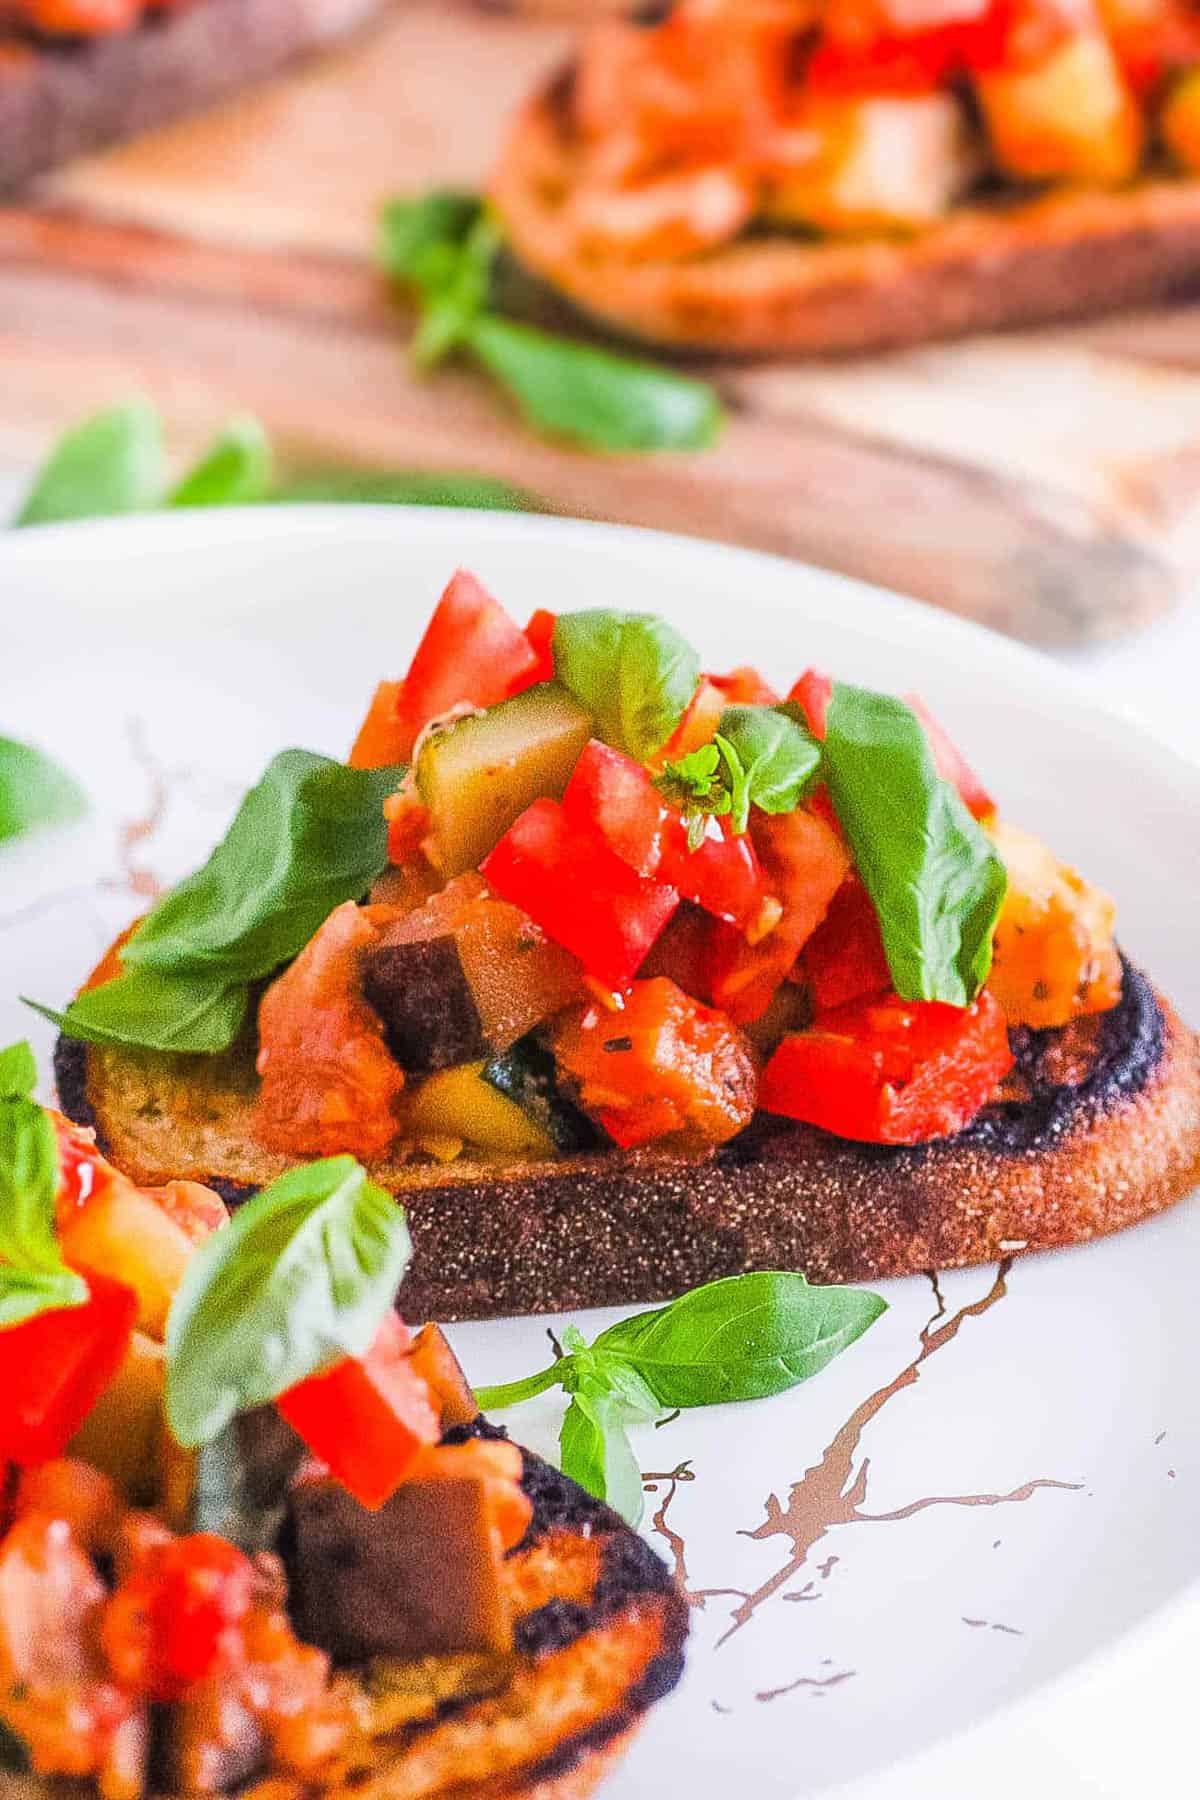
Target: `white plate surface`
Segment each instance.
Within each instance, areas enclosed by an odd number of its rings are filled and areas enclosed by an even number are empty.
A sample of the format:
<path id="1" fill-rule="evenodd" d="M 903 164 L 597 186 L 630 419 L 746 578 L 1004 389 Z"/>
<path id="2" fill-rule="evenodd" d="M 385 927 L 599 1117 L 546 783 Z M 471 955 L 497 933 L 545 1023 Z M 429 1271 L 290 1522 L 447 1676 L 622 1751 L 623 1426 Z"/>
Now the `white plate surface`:
<path id="1" fill-rule="evenodd" d="M 646 1526 L 698 1595 L 688 1675 L 606 1791 L 616 1800 L 680 1792 L 704 1800 L 743 1788 L 757 1796 L 959 1794 L 1129 1795 L 1182 1747 L 1165 1683 L 1196 1650 L 1200 1452 L 1196 1297 L 1200 1215 L 1194 1201 L 1118 1240 L 1015 1264 L 1003 1294 L 994 1268 L 881 1285 L 892 1309 L 865 1339 L 808 1386 L 769 1402 L 692 1413 L 635 1439 L 650 1485 Z M 376 679 L 401 672 L 434 599 L 455 564 L 470 566 L 515 613 L 603 604 L 660 611 L 690 632 L 709 667 L 752 661 L 783 683 L 811 661 L 879 687 L 918 688 L 985 775 L 1008 815 L 1040 833 L 1118 897 L 1123 940 L 1195 1022 L 1200 1016 L 1195 917 L 1200 860 L 1200 781 L 1191 765 L 1096 708 L 1060 669 L 1011 644 L 917 606 L 793 564 L 647 533 L 537 520 L 364 509 L 160 519 L 31 533 L 0 543 L 0 729 L 36 739 L 76 770 L 96 800 L 89 821 L 0 855 L 0 1042 L 27 1033 L 47 1059 L 52 1035 L 15 995 L 60 1002 L 123 923 L 218 836 L 244 786 L 284 743 L 343 754 Z M 541 1365 L 546 1319 L 456 1327 L 452 1335 L 473 1378 L 495 1382 Z M 549 1396 L 507 1420 L 535 1448 L 553 1451 L 559 1409 Z"/>

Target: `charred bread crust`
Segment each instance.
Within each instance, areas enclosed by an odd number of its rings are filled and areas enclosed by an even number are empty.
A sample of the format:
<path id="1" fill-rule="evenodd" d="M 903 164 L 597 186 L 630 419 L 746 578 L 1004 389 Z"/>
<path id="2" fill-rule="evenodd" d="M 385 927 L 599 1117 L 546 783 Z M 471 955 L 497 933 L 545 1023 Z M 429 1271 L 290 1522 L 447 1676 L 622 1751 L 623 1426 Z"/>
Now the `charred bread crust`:
<path id="1" fill-rule="evenodd" d="M 753 354 L 784 351 L 819 354 L 884 348 L 1071 317 L 1160 300 L 1200 286 L 1200 181 L 1154 176 L 1119 192 L 1060 189 L 1024 199 L 1015 189 L 994 200 L 958 204 L 942 222 L 906 237 L 821 239 L 772 227 L 753 231 L 724 247 L 689 259 L 631 261 L 579 252 L 563 219 L 575 172 L 568 70 L 524 105 L 510 128 L 490 188 L 515 257 L 591 317 L 626 334 L 669 346 Z"/>
<path id="2" fill-rule="evenodd" d="M 1200 1178 L 1200 1045 L 1138 970 L 1126 963 L 1122 999 L 1096 1023 L 1087 1071 L 1062 1080 L 1060 1032 L 1013 1033 L 1022 1097 L 997 1099 L 959 1136 L 912 1148 L 870 1146 L 839 1140 L 815 1129 L 764 1116 L 706 1161 L 606 1151 L 542 1163 L 379 1163 L 371 1174 L 405 1201 L 415 1248 L 402 1302 L 411 1317 L 454 1319 L 658 1301 L 714 1278 L 765 1267 L 797 1267 L 813 1281 L 870 1280 L 1068 1245 L 1129 1227 L 1183 1197 Z M 76 1121 L 95 1126 L 106 1154 L 135 1178 L 150 1184 L 178 1175 L 206 1181 L 235 1204 L 287 1165 L 258 1153 L 245 1132 L 251 1087 L 215 1086 L 207 1058 L 138 1057 L 60 1039 L 55 1064 L 62 1107 Z"/>
<path id="3" fill-rule="evenodd" d="M 75 156 L 134 135 L 211 104 L 352 31 L 377 8 L 379 0 L 193 0 L 191 5 L 145 19 L 130 32 L 88 40 L 52 41 L 0 36 L 0 192 L 11 192 L 36 175 Z"/>

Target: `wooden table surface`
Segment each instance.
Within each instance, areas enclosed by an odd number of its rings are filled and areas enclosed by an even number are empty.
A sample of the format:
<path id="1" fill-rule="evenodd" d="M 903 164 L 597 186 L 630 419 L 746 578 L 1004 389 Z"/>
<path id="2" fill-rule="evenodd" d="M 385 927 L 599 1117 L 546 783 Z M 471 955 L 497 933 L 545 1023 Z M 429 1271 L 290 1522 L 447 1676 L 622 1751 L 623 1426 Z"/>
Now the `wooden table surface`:
<path id="1" fill-rule="evenodd" d="M 408 323 L 370 267 L 373 220 L 385 195 L 437 183 L 481 184 L 513 103 L 569 50 L 571 29 L 554 15 L 578 0 L 543 0 L 534 18 L 452 0 L 400 0 L 353 44 L 221 109 L 68 168 L 0 215 L 0 460 L 30 461 L 57 431 L 86 411 L 141 388 L 161 402 L 174 444 L 190 449 L 234 410 L 258 412 L 291 457 L 486 472 L 527 488 L 555 509 L 728 539 L 793 555 L 902 589 L 1005 630 L 1048 643 L 1083 643 L 1125 632 L 1180 600 L 1200 569 L 1200 309 L 1185 308 L 841 362 L 713 362 L 706 370 L 729 402 L 730 426 L 717 449 L 695 456 L 597 457 L 534 439 L 483 380 L 463 369 L 415 379 L 402 354 Z"/>

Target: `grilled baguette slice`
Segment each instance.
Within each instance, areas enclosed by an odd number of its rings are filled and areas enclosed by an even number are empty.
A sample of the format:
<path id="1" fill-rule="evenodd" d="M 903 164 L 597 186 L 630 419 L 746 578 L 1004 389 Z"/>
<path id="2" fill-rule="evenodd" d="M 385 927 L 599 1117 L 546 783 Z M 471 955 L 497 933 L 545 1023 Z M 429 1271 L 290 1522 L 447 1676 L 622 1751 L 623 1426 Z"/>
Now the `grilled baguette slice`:
<path id="1" fill-rule="evenodd" d="M 527 1450 L 522 1483 L 534 1506 L 529 1533 L 503 1565 L 515 1623 L 516 1648 L 513 1657 L 428 1657 L 402 1671 L 408 1679 L 372 1684 L 374 1733 L 352 1751 L 321 1791 L 321 1800 L 435 1800 L 584 1800 L 625 1749 L 650 1705 L 671 1691 L 682 1671 L 689 1610 L 664 1563 L 612 1511 Z M 239 1790 L 242 1800 L 317 1800 L 312 1783 L 276 1774 Z M 77 1783 L 52 1785 L 5 1775 L 5 1800 L 40 1800 L 82 1792 Z M 482 1420 L 448 1434 L 448 1439 L 505 1435 Z"/>
<path id="2" fill-rule="evenodd" d="M 221 100 L 243 86 L 270 76 L 302 54 L 322 48 L 352 31 L 377 8 L 378 0 L 194 0 L 167 15 L 148 18 L 130 32 L 68 43 L 14 37 L 0 40 L 0 192 L 11 192 L 35 176 L 75 156 L 134 135 Z"/>
<path id="3" fill-rule="evenodd" d="M 1118 191 L 1059 188 L 1029 198 L 1012 188 L 1010 197 L 953 206 L 943 220 L 905 236 L 819 239 L 768 227 L 701 256 L 632 260 L 580 254 L 563 219 L 575 176 L 571 73 L 568 69 L 526 103 L 510 129 L 490 189 L 512 249 L 522 263 L 596 320 L 627 334 L 663 345 L 744 353 L 827 353 L 891 347 L 1151 303 L 1200 285 L 1200 180 L 1158 177 Z"/>
<path id="4" fill-rule="evenodd" d="M 1180 1199 L 1200 1178 L 1200 1044 L 1143 976 L 1126 963 L 1122 999 L 1113 1011 L 1059 1030 L 1013 1032 L 1017 1068 L 995 1100 L 958 1136 L 909 1149 L 862 1145 L 766 1115 L 706 1160 L 606 1151 L 517 1164 L 460 1159 L 447 1165 L 391 1157 L 371 1166 L 372 1177 L 405 1201 L 415 1248 L 402 1302 L 409 1317 L 457 1319 L 663 1300 L 706 1280 L 759 1268 L 800 1268 L 815 1282 L 895 1276 L 1075 1243 L 1127 1227 Z M 234 1204 L 283 1171 L 289 1160 L 260 1150 L 248 1128 L 256 1081 L 249 1049 L 218 1058 L 140 1053 L 59 1040 L 55 1063 L 61 1103 L 71 1118 L 96 1128 L 104 1153 L 140 1183 L 186 1177 L 207 1182 Z"/>

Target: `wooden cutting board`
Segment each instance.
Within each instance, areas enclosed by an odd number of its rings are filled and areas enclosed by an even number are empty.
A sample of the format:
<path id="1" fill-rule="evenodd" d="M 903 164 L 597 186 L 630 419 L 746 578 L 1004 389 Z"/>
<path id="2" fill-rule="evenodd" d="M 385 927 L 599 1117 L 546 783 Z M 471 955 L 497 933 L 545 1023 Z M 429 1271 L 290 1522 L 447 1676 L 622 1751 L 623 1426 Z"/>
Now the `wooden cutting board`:
<path id="1" fill-rule="evenodd" d="M 569 48 L 568 0 L 541 0 L 524 16 L 459 0 L 400 0 L 352 45 L 220 110 L 67 169 L 0 217 L 0 459 L 31 462 L 69 421 L 138 387 L 159 400 L 178 448 L 193 447 L 233 410 L 258 412 L 290 456 L 487 472 L 529 489 L 553 509 L 728 539 L 800 557 L 904 590 L 999 628 L 1045 643 L 1081 643 L 1127 631 L 1179 600 L 1200 572 L 1200 311 L 1188 308 L 851 361 L 711 365 L 732 414 L 720 447 L 698 456 L 615 458 L 577 453 L 530 437 L 483 379 L 455 368 L 418 381 L 403 357 L 408 321 L 384 292 L 369 263 L 374 216 L 384 195 L 437 182 L 482 183 L 509 109 Z"/>

